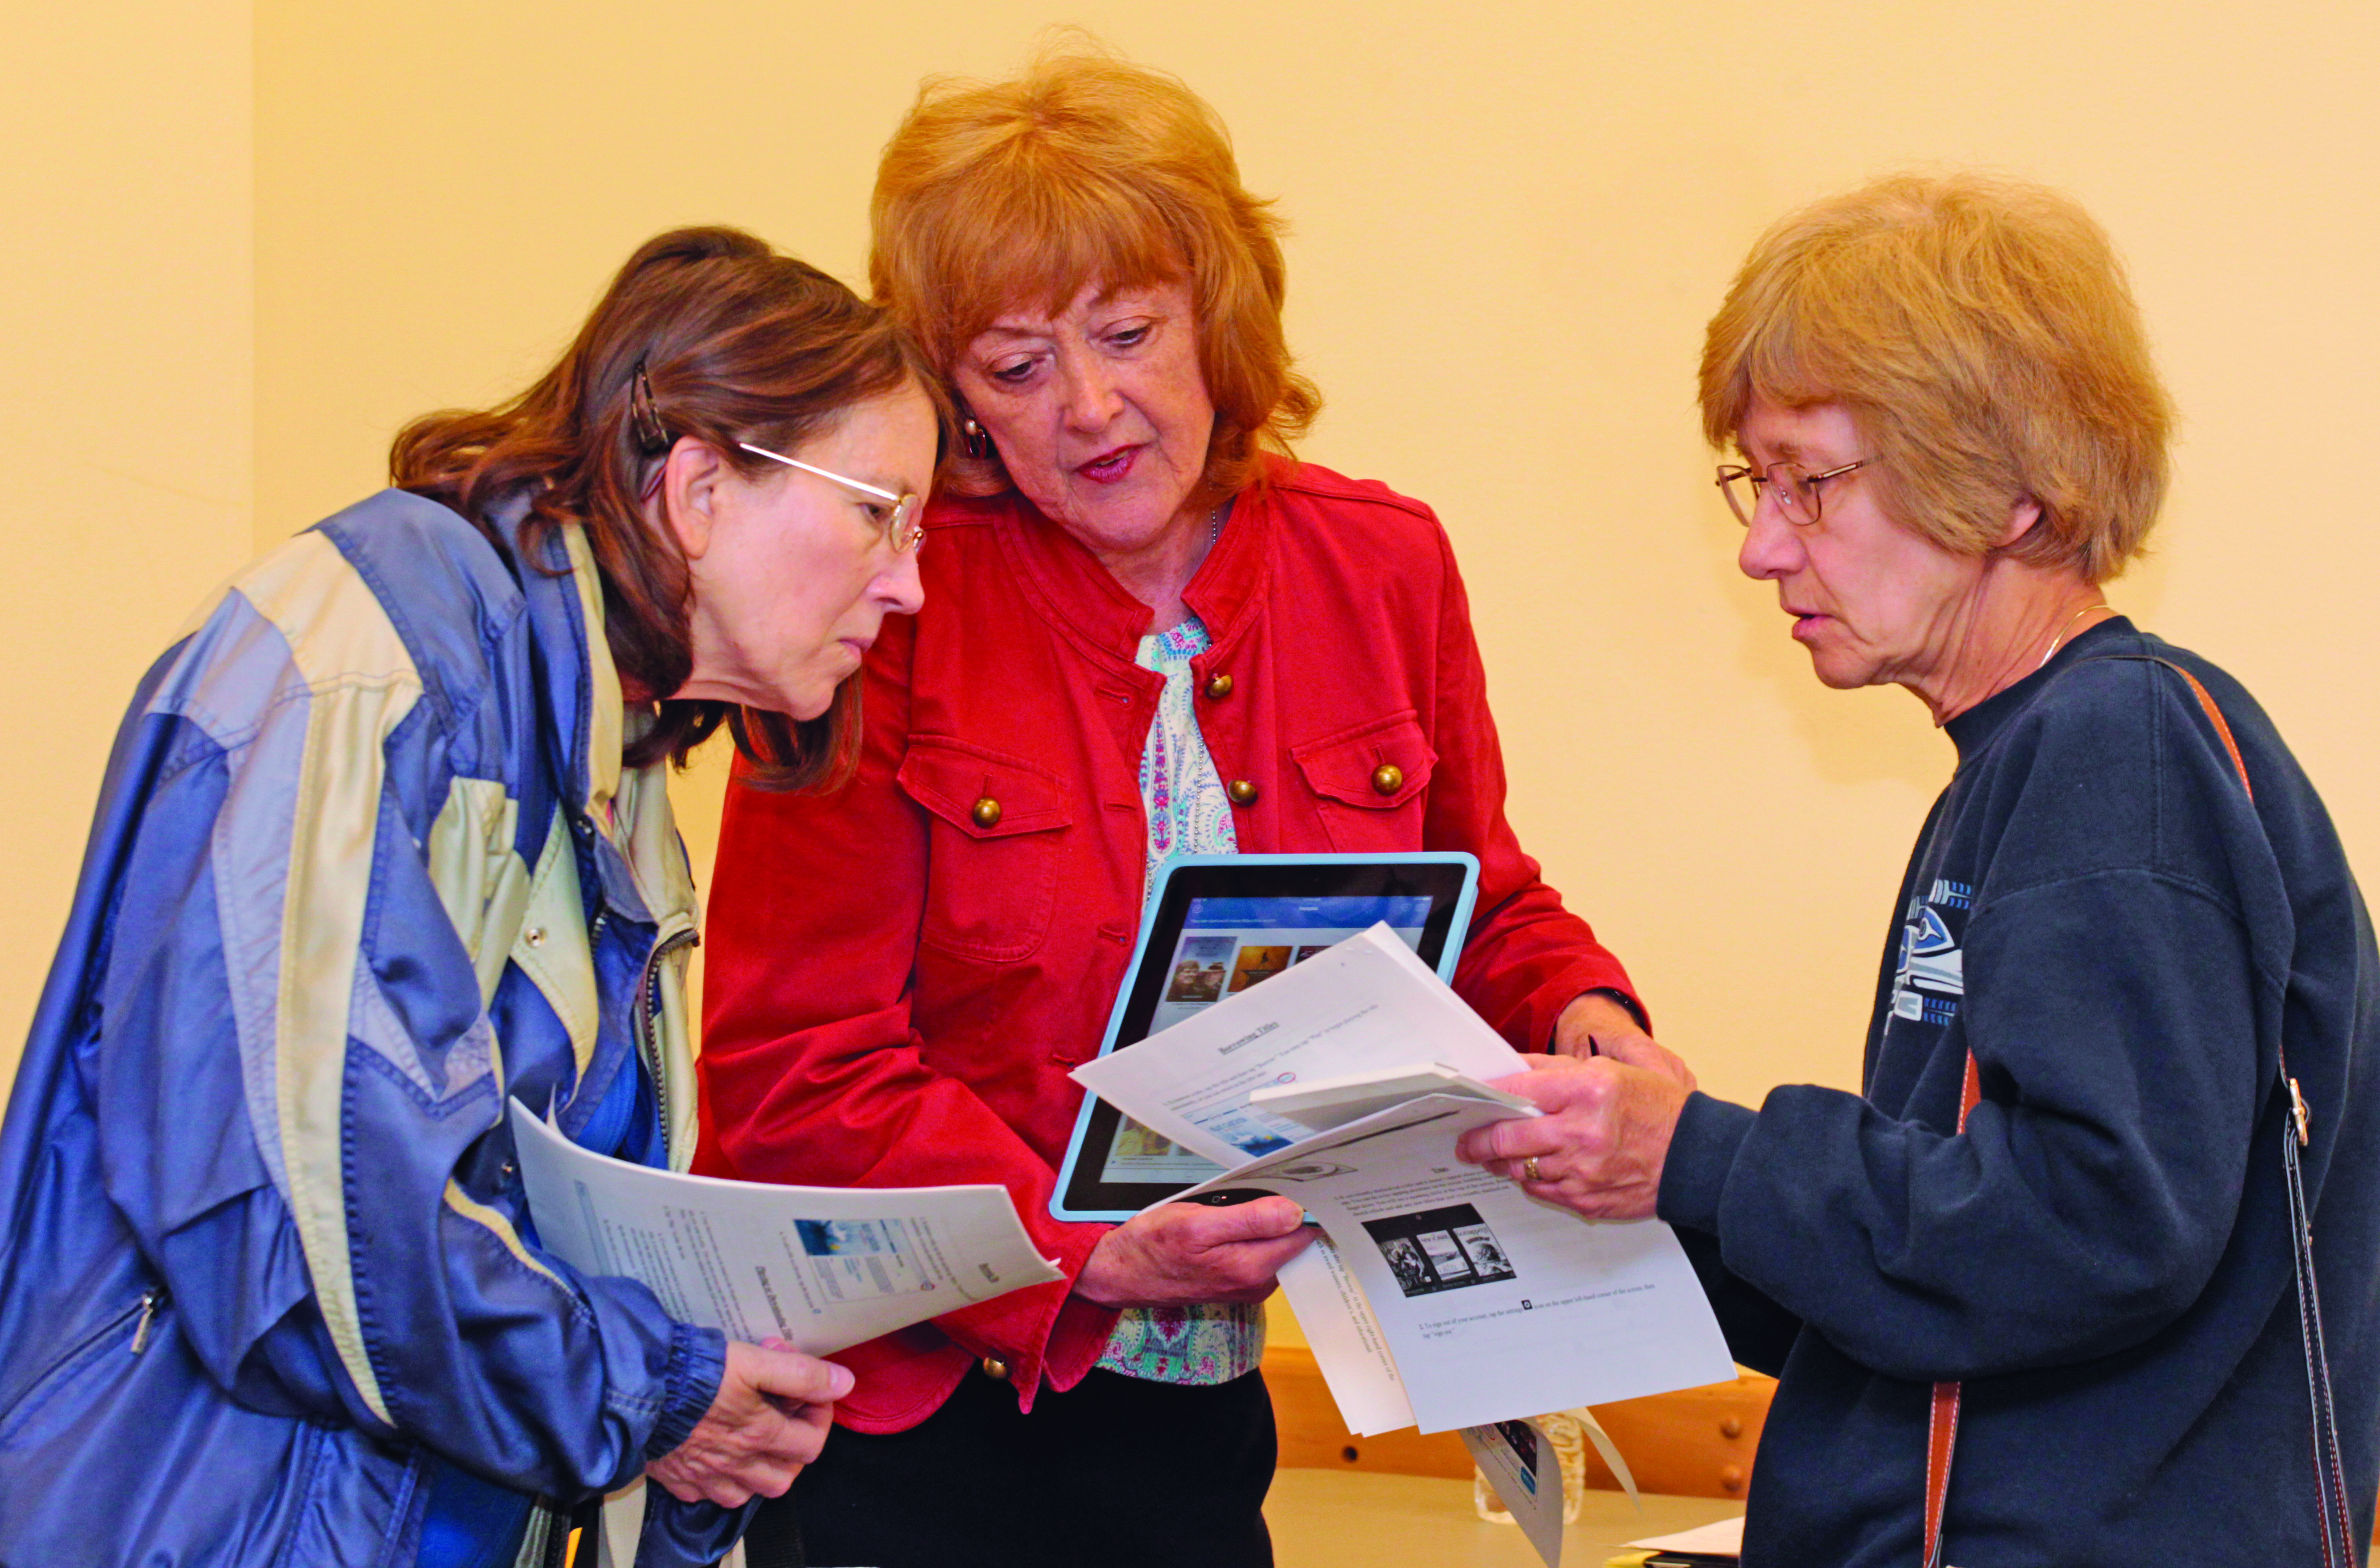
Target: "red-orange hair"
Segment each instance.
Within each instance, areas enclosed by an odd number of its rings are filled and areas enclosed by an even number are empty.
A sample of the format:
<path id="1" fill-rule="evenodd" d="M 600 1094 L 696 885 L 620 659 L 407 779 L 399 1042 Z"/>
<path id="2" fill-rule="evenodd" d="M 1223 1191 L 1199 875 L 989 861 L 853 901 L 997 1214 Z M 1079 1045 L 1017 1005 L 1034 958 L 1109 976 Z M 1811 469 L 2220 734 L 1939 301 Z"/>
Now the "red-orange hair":
<path id="1" fill-rule="evenodd" d="M 1280 318 L 1286 287 L 1277 217 L 1242 187 L 1228 134 L 1215 112 L 1178 79 L 1075 44 L 1043 54 L 1016 79 L 994 83 L 930 79 L 883 152 L 873 198 L 870 281 L 875 295 L 946 376 L 964 347 L 1002 314 L 1020 308 L 1061 310 L 1090 284 L 1127 289 L 1185 280 L 1193 295 L 1200 364 L 1217 416 L 1203 480 L 1216 492 L 1234 493 L 1260 477 L 1265 448 L 1284 453 L 1320 411 L 1319 392 L 1293 369 Z M 987 492 L 1008 487 L 997 458 L 970 462 L 953 442 L 950 478 L 962 489 Z"/>

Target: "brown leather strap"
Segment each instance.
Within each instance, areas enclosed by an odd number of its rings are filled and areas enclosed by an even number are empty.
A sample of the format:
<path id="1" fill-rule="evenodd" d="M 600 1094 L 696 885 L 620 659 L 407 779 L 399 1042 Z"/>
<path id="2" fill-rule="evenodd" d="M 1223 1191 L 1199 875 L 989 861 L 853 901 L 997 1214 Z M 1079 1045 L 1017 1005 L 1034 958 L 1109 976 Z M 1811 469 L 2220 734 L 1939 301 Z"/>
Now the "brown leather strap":
<path id="1" fill-rule="evenodd" d="M 2252 805 L 2254 793 L 2242 757 L 2229 726 L 2210 694 L 2197 678 L 2179 663 L 2152 657 L 2150 661 L 2173 671 L 2186 682 L 2222 742 L 2232 761 L 2245 795 Z M 2289 1074 L 2285 1044 L 2276 1044 L 2280 1076 L 2290 1098 L 2297 1142 L 2302 1147 L 2310 1138 L 2310 1114 L 2296 1080 Z"/>
<path id="2" fill-rule="evenodd" d="M 2277 1046 L 2279 1077 L 2290 1101 L 2291 1124 L 2283 1133 L 2283 1158 L 2293 1235 L 2293 1260 L 2309 1386 L 2313 1454 L 2324 1568 L 2345 1568 L 2353 1562 L 2356 1550 L 2322 1322 L 2311 1236 L 2311 1213 L 2303 1191 L 2299 1152 L 2310 1140 L 2310 1113 L 2296 1079 L 2289 1074 L 2285 1050 Z M 1951 1380 L 1934 1385 L 1928 1446 L 1923 1568 L 1940 1568 L 1947 1490 L 1958 1425 L 1961 1384 Z M 2252 786 L 2237 742 L 2217 705 L 2198 678 L 2177 662 L 2155 655 L 2103 655 L 2154 662 L 2173 671 L 2185 681 L 2228 752 L 2248 800 L 2252 804 Z M 1980 1095 L 1976 1062 L 1969 1051 L 1959 1125 L 1961 1133 Z"/>
<path id="3" fill-rule="evenodd" d="M 2153 661 L 2177 673 L 2186 682 L 2217 734 L 2233 763 L 2245 793 L 2252 804 L 2252 790 L 2241 754 L 2225 718 L 2210 695 L 2200 681 L 2185 668 L 2169 661 L 2160 659 Z"/>
<path id="4" fill-rule="evenodd" d="M 1933 1386 L 1927 1458 L 1927 1483 L 1923 1561 L 1925 1568 L 1939 1568 L 1945 1505 L 1959 1418 L 1961 1385 L 1956 1380 L 1937 1382 Z M 1979 1073 L 1972 1050 L 1966 1057 L 1958 1129 L 1962 1134 L 1969 1114 L 1980 1101 Z"/>
<path id="5" fill-rule="evenodd" d="M 2284 1130 L 2282 1149 L 2293 1237 L 2293 1262 L 2300 1311 L 2301 1340 L 2309 1382 L 2313 1445 L 2324 1568 L 2340 1568 L 2353 1562 L 2356 1550 L 2322 1320 L 2311 1235 L 2311 1211 L 2304 1196 L 2300 1150 L 2310 1142 L 2310 1112 L 2297 1080 L 2289 1072 L 2285 1047 L 2277 1044 L 2278 1075 L 2289 1099 L 2292 1125 Z M 2157 659 L 2187 682 L 2232 760 L 2244 792 L 2252 804 L 2252 787 L 2234 737 L 2220 711 L 2201 682 L 2176 662 Z"/>

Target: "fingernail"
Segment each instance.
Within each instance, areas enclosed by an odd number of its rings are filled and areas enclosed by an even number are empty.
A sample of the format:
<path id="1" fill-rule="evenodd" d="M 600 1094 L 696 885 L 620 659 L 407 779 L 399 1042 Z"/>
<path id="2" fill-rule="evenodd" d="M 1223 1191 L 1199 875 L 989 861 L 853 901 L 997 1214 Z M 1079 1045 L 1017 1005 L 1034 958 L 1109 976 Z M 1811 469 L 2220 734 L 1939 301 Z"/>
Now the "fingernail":
<path id="1" fill-rule="evenodd" d="M 856 1376 L 846 1368 L 837 1365 L 832 1367 L 832 1376 L 830 1381 L 831 1398 L 838 1401 L 849 1394 L 856 1384 Z"/>

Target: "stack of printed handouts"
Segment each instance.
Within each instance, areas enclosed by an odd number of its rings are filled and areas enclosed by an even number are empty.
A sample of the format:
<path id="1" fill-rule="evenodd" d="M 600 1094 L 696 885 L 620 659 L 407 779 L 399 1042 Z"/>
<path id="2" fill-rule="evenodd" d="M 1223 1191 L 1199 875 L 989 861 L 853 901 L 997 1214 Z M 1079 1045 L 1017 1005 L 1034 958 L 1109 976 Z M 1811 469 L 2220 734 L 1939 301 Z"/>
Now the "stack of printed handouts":
<path id="1" fill-rule="evenodd" d="M 1019 1288 L 1062 1280 L 1062 1272 L 1035 1249 L 1005 1187 L 996 1185 L 895 1188 L 828 1188 L 738 1182 L 670 1173 L 601 1156 L 571 1143 L 516 1099 L 510 1114 L 526 1191 L 540 1246 L 584 1273 L 632 1277 L 651 1289 L 673 1318 L 753 1343 L 775 1337 L 808 1354 L 820 1356 Z"/>
<path id="2" fill-rule="evenodd" d="M 1426 1433 L 1464 1428 L 1476 1453 L 1527 1416 L 1727 1380 L 1735 1371 L 1709 1305 L 1673 1233 L 1662 1222 L 1592 1223 L 1455 1157 L 1461 1134 L 1500 1119 L 1538 1114 L 1529 1102 L 1484 1085 L 1529 1067 L 1385 926 L 1378 926 L 1145 1040 L 1075 1069 L 1074 1077 L 1145 1125 L 1227 1171 L 1182 1196 L 1255 1190 L 1294 1197 L 1324 1234 L 1281 1275 L 1283 1287 L 1350 1431 L 1365 1436 L 1416 1425 Z M 1549 1476 L 1555 1534 L 1560 1528 L 1560 1483 Z M 1531 1500 L 1503 1490 L 1518 1519 Z"/>
<path id="3" fill-rule="evenodd" d="M 586 1274 L 631 1277 L 651 1289 L 671 1316 L 750 1343 L 778 1338 L 805 1353 L 820 1356 L 1008 1292 L 1064 1278 L 1062 1270 L 1036 1250 L 1006 1188 L 997 1185 L 894 1188 L 832 1188 L 736 1182 L 658 1170 L 600 1155 L 571 1143 L 552 1123 L 515 1098 L 509 1112 L 526 1193 L 540 1247 Z M 594 1562 L 606 1568 L 636 1562 L 644 1510 L 644 1480 L 640 1477 L 605 1499 Z"/>

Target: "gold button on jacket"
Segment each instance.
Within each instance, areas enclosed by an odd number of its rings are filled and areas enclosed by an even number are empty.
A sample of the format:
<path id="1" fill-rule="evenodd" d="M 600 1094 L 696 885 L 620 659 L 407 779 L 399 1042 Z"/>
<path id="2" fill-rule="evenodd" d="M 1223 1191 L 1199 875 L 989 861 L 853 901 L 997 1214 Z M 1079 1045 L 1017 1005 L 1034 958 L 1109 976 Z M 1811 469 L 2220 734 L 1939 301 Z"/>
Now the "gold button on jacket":
<path id="1" fill-rule="evenodd" d="M 1002 808 L 1000 801 L 986 796 L 976 802 L 971 810 L 972 819 L 978 827 L 987 830 L 996 827 L 1002 820 Z"/>
<path id="2" fill-rule="evenodd" d="M 1257 800 L 1259 793 L 1258 786 L 1252 781 L 1245 779 L 1232 780 L 1227 786 L 1227 793 L 1231 800 L 1237 806 L 1250 806 Z"/>
<path id="3" fill-rule="evenodd" d="M 1206 695 L 1212 699 L 1221 699 L 1230 696 L 1234 687 L 1233 677 L 1226 673 L 1219 673 L 1210 679 L 1206 687 Z"/>
<path id="4" fill-rule="evenodd" d="M 1005 1362 L 996 1357 L 987 1355 L 980 1359 L 980 1367 L 986 1376 L 996 1380 L 1006 1380 L 1009 1376 L 1009 1367 Z"/>
<path id="5" fill-rule="evenodd" d="M 1375 770 L 1371 776 L 1371 784 L 1376 792 L 1384 796 L 1394 795 L 1402 786 L 1404 777 L 1400 768 L 1391 763 L 1383 763 Z"/>

